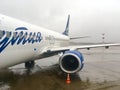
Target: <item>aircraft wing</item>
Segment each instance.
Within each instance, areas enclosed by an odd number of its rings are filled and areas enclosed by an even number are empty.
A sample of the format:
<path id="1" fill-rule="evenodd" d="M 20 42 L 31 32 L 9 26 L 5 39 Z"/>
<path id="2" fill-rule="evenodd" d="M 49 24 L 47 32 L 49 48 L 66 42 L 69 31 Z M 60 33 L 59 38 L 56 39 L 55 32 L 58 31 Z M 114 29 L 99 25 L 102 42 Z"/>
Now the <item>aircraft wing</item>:
<path id="1" fill-rule="evenodd" d="M 47 54 L 55 53 L 59 52 L 63 52 L 69 50 L 73 50 L 84 49 L 88 49 L 89 51 L 90 48 L 94 48 L 103 47 L 108 48 L 110 46 L 120 46 L 120 43 L 113 43 L 109 44 L 100 44 L 86 45 L 75 45 L 63 47 L 55 47 L 57 48 L 53 47 L 55 48 L 50 48 L 43 51 L 44 52 Z M 70 15 L 68 15 L 68 18 L 65 31 L 61 34 L 68 36 L 69 36 L 69 27 Z M 88 38 L 91 36 L 84 36 L 82 37 L 70 37 L 70 40 L 78 39 L 83 38 Z"/>
<path id="2" fill-rule="evenodd" d="M 63 47 L 56 48 L 52 48 L 46 51 L 46 53 L 52 53 L 63 52 L 69 50 L 73 50 L 84 49 L 88 49 L 89 50 L 91 48 L 95 48 L 102 47 L 109 48 L 109 46 L 120 46 L 120 43 L 115 43 L 113 44 L 102 44 L 88 45 L 76 45 Z"/>

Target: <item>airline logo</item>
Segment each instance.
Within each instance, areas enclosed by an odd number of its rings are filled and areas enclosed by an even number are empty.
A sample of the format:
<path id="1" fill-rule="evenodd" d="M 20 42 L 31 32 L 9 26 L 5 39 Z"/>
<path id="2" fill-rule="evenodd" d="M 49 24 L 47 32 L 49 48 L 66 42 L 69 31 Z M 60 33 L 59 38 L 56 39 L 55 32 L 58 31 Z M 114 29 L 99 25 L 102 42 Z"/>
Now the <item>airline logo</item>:
<path id="1" fill-rule="evenodd" d="M 12 46 L 16 44 L 17 45 L 22 44 L 20 45 L 25 45 L 27 43 L 31 44 L 29 43 L 33 44 L 36 43 L 40 43 L 42 39 L 42 36 L 40 32 L 27 32 L 28 29 L 25 27 L 19 27 L 15 29 L 15 32 L 11 32 L 3 30 L 0 30 L 0 53 L 6 48 L 10 45 Z"/>

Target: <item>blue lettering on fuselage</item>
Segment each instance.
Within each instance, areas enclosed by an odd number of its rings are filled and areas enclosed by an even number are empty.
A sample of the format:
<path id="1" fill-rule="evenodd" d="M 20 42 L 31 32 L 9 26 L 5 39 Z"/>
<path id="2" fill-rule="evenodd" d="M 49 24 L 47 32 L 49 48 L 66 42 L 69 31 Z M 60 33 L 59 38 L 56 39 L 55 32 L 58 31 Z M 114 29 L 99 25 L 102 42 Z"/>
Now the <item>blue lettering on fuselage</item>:
<path id="1" fill-rule="evenodd" d="M 2 33 L 1 37 L 0 38 L 0 53 L 6 48 L 8 47 L 6 46 L 12 45 L 13 47 L 14 44 L 19 45 L 20 44 L 25 45 L 23 44 L 29 43 L 33 44 L 36 43 L 40 43 L 42 39 L 42 36 L 40 32 L 29 32 L 31 33 L 21 31 L 19 32 L 13 32 L 3 31 L 5 30 L 1 31 L 0 29 L 1 32 L 0 33 Z"/>

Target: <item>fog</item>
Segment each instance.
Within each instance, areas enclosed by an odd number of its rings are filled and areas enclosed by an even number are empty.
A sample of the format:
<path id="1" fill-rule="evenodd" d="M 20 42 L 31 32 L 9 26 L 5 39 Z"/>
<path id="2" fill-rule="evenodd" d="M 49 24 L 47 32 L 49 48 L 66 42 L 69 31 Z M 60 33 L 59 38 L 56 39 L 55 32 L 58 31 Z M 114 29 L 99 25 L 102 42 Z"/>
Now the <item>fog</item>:
<path id="1" fill-rule="evenodd" d="M 104 34 L 105 40 L 103 41 L 108 42 L 120 42 L 120 18 L 120 1 L 118 0 L 0 0 L 0 13 L 6 15 L 25 21 L 33 24 L 47 28 L 61 33 L 64 31 L 68 14 L 70 14 L 71 17 L 70 22 L 70 35 L 71 37 L 78 36 L 90 36 L 90 38 L 86 38 L 78 40 L 76 41 L 79 42 L 102 42 L 103 32 Z"/>

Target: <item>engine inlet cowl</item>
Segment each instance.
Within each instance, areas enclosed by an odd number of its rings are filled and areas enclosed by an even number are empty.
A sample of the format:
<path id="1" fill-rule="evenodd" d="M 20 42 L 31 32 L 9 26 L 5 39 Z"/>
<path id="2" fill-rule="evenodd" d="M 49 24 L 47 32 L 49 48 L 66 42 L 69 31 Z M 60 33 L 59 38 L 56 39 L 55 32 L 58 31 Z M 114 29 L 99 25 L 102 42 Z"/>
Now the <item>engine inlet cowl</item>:
<path id="1" fill-rule="evenodd" d="M 84 61 L 83 57 L 81 53 L 75 50 L 71 51 L 67 51 L 60 57 L 59 62 L 60 67 L 64 72 L 69 73 L 75 73 L 82 69 L 83 67 L 83 61 Z"/>

